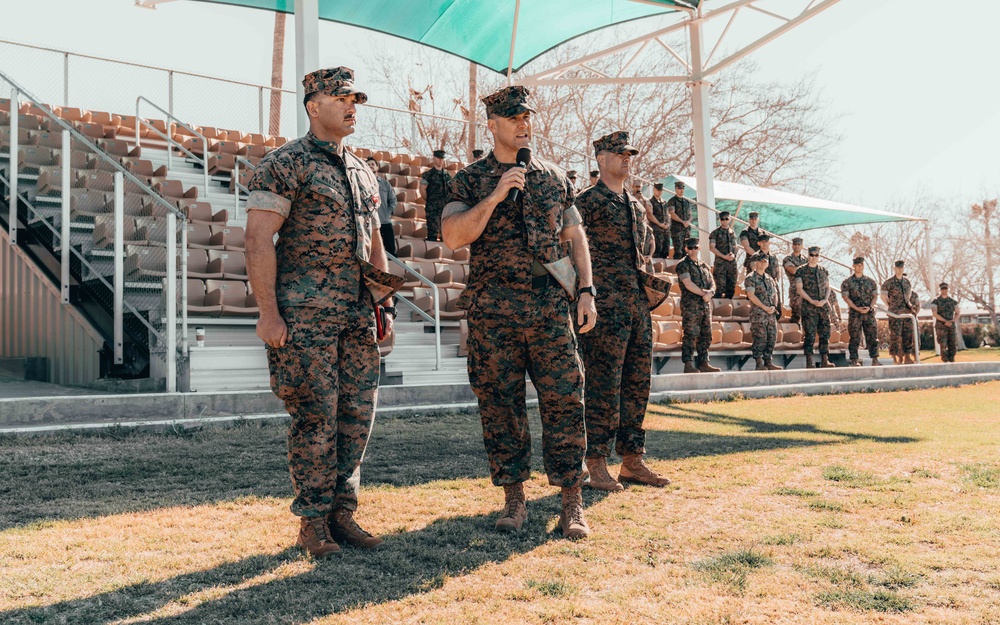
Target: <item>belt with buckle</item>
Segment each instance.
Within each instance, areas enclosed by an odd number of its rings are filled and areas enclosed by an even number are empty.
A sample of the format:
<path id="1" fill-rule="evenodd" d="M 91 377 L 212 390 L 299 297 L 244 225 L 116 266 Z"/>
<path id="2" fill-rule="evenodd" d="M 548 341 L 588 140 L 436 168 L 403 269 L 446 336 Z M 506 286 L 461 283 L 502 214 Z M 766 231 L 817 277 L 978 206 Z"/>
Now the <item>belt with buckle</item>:
<path id="1" fill-rule="evenodd" d="M 533 276 L 532 279 L 531 285 L 533 289 L 541 289 L 554 283 L 555 281 L 551 274 L 547 273 L 545 275 L 539 276 Z"/>

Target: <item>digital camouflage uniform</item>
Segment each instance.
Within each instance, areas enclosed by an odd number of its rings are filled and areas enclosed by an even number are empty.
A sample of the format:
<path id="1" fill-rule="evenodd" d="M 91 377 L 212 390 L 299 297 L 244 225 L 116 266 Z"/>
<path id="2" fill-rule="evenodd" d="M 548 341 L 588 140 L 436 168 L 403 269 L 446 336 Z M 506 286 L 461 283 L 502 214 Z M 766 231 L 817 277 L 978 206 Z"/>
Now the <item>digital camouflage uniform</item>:
<path id="1" fill-rule="evenodd" d="M 783 260 L 783 266 L 789 279 L 789 305 L 791 312 L 789 322 L 797 324 L 801 321 L 801 309 L 802 301 L 796 289 L 795 275 L 788 272 L 789 267 L 796 269 L 807 265 L 808 261 L 807 257 L 803 255 L 788 254 Z"/>
<path id="2" fill-rule="evenodd" d="M 600 180 L 597 185 L 581 192 L 576 201 L 587 235 L 591 258 L 599 322 L 592 330 L 579 336 L 586 380 L 585 401 L 588 458 L 609 457 L 612 439 L 619 455 L 644 454 L 645 431 L 642 426 L 650 392 L 652 342 L 650 308 L 640 273 L 652 271 L 651 255 L 654 235 L 645 218 L 645 212 L 633 195 L 614 193 Z"/>
<path id="3" fill-rule="evenodd" d="M 777 257 L 774 254 L 768 253 L 768 266 L 764 273 L 772 278 L 776 286 L 780 284 L 780 274 L 782 270 L 779 266 Z M 780 286 L 777 292 L 778 302 L 776 306 L 777 308 L 779 319 L 782 312 L 783 302 Z"/>
<path id="4" fill-rule="evenodd" d="M 758 239 L 764 232 L 761 228 L 753 229 L 748 226 L 741 231 L 739 237 L 739 241 L 742 247 L 742 242 L 746 240 L 754 254 L 759 251 L 760 247 Z M 747 273 L 751 272 L 750 263 L 750 259 L 753 254 L 749 254 L 745 257 L 743 265 Z"/>
<path id="5" fill-rule="evenodd" d="M 886 298 L 888 302 L 888 311 L 895 314 L 912 314 L 913 310 L 910 304 L 912 289 L 910 282 L 906 277 L 897 278 L 894 276 L 883 282 L 881 290 L 886 293 Z M 888 320 L 890 334 L 889 349 L 891 355 L 901 357 L 907 354 L 913 354 L 914 348 L 912 321 L 908 318 L 898 318 L 890 316 Z"/>
<path id="6" fill-rule="evenodd" d="M 251 193 L 248 202 L 256 210 L 267 210 L 284 216 L 276 249 L 276 296 L 278 309 L 288 328 L 288 341 L 282 348 L 267 347 L 272 390 L 284 403 L 291 418 L 287 440 L 289 467 L 295 493 L 291 509 L 298 516 L 319 517 L 338 507 L 356 509 L 360 478 L 360 466 L 369 436 L 376 401 L 380 358 L 375 336 L 372 293 L 380 300 L 392 293 L 400 282 L 369 264 L 373 233 L 379 233 L 377 180 L 364 162 L 345 149 L 343 157 L 337 155 L 335 143 L 320 141 L 312 132 L 267 154 L 257 167 L 248 187 Z"/>
<path id="7" fill-rule="evenodd" d="M 716 256 L 713 263 L 712 273 L 718 290 L 717 297 L 730 299 L 734 296 L 737 279 L 737 264 L 735 260 L 729 261 Z M 710 233 L 709 240 L 721 254 L 736 254 L 737 242 L 734 230 L 730 227 L 724 227 L 720 226 Z"/>
<path id="8" fill-rule="evenodd" d="M 753 305 L 751 309 L 750 320 L 753 339 L 752 354 L 755 359 L 771 360 L 776 341 L 777 331 L 777 319 L 775 315 L 767 313 L 763 308 Z M 772 306 L 777 308 L 779 301 L 777 284 L 768 273 L 760 274 L 755 270 L 744 280 L 744 288 L 747 293 L 752 293 L 766 306 Z"/>
<path id="9" fill-rule="evenodd" d="M 527 416 L 525 374 L 529 375 L 537 391 L 543 430 L 543 462 L 550 484 L 558 486 L 580 486 L 586 442 L 583 399 L 584 380 L 570 313 L 570 290 L 575 295 L 575 272 L 569 254 L 569 243 L 558 242 L 561 231 L 582 221 L 574 205 L 572 185 L 561 168 L 535 157 L 527 166 L 525 186 L 516 203 L 505 200 L 497 205 L 480 237 L 472 242 L 468 284 L 458 304 L 468 312 L 468 371 L 471 385 L 479 401 L 484 440 L 494 486 L 524 483 L 530 476 L 531 441 Z M 458 172 L 451 184 L 450 200 L 443 217 L 462 212 L 478 204 L 494 191 L 503 173 L 515 165 L 499 163 L 493 152 Z"/>
<path id="10" fill-rule="evenodd" d="M 422 183 L 426 183 L 422 191 L 425 198 L 425 210 L 428 240 L 440 240 L 440 230 L 443 208 L 448 202 L 450 190 L 449 188 L 452 177 L 450 173 L 443 168 L 438 170 L 432 167 L 421 175 Z"/>
<path id="11" fill-rule="evenodd" d="M 669 224 L 670 234 L 674 251 L 673 258 L 680 258 L 685 254 L 684 246 L 684 242 L 690 235 L 690 226 L 685 226 L 679 222 L 675 221 L 671 219 Z M 691 220 L 693 213 L 693 203 L 687 198 L 674 195 L 667 200 L 666 204 L 667 210 L 673 209 L 676 216 L 685 221 Z"/>
<path id="12" fill-rule="evenodd" d="M 934 327 L 943 362 L 954 362 L 957 349 L 956 333 L 957 329 L 957 318 L 956 314 L 958 302 L 952 298 L 940 296 L 931 301 L 931 309 L 943 318 L 953 322 L 951 328 L 936 319 Z"/>
<path id="13" fill-rule="evenodd" d="M 804 353 L 812 356 L 815 342 L 818 334 L 819 342 L 819 353 L 824 355 L 829 353 L 830 324 L 830 314 L 828 305 L 818 307 L 803 299 L 801 306 L 804 341 Z M 798 270 L 796 274 L 796 283 L 802 285 L 803 289 L 812 299 L 822 302 L 827 299 L 827 290 L 829 286 L 829 275 L 827 269 L 821 266 L 811 267 L 807 265 Z"/>
<path id="14" fill-rule="evenodd" d="M 670 232 L 669 228 L 662 228 L 651 224 L 655 238 L 655 256 L 662 258 L 669 258 L 670 246 Z M 653 215 L 660 223 L 670 225 L 671 221 L 669 217 L 666 202 L 663 198 L 656 198 L 655 196 L 650 199 Z"/>
<path id="15" fill-rule="evenodd" d="M 694 285 L 704 290 L 714 290 L 714 284 L 711 271 L 708 265 L 688 255 L 677 266 L 678 279 L 680 283 L 683 338 L 682 343 L 682 362 L 691 362 L 693 355 L 696 364 L 707 362 L 712 341 L 711 311 L 712 303 L 704 301 L 701 296 L 687 289 L 682 280 L 689 277 Z"/>
<path id="16" fill-rule="evenodd" d="M 858 277 L 852 274 L 841 284 L 841 293 L 844 298 L 859 307 L 871 306 L 871 310 L 867 313 L 863 314 L 849 307 L 848 330 L 850 338 L 849 343 L 849 359 L 858 361 L 860 343 L 863 334 L 870 358 L 876 359 L 879 355 L 875 309 L 872 303 L 878 292 L 878 285 L 873 279 L 867 276 Z"/>

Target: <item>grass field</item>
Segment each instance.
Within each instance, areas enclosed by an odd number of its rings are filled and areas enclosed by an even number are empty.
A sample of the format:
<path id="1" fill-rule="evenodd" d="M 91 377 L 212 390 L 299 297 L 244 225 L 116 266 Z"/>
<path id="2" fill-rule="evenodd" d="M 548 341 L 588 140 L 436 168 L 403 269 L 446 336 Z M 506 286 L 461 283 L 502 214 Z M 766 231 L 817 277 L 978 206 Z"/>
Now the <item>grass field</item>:
<path id="1" fill-rule="evenodd" d="M 293 547 L 297 524 L 291 515 L 282 423 L 246 423 L 234 428 L 164 434 L 115 431 L 99 435 L 55 435 L 0 439 L 0 624 L 209 623 L 624 623 L 733 624 L 813 623 L 1000 624 L 1000 460 L 1000 382 L 952 389 L 651 406 L 646 420 L 648 460 L 674 480 L 666 489 L 635 487 L 607 496 L 585 493 L 592 539 L 571 544 L 554 531 L 559 504 L 557 492 L 537 473 L 528 484 L 529 519 L 522 533 L 511 536 L 492 532 L 503 494 L 489 484 L 476 415 L 383 418 L 377 423 L 366 461 L 359 521 L 388 540 L 381 553 L 349 551 L 338 559 L 316 563 Z"/>
<path id="2" fill-rule="evenodd" d="M 956 362 L 971 362 L 994 361 L 1000 360 L 1000 348 L 992 347 L 982 347 L 974 349 L 968 349 L 959 351 L 956 356 Z M 931 364 L 941 362 L 940 356 L 936 354 L 933 350 L 921 350 L 920 354 L 922 363 Z M 891 363 L 891 357 L 886 355 L 885 360 Z"/>

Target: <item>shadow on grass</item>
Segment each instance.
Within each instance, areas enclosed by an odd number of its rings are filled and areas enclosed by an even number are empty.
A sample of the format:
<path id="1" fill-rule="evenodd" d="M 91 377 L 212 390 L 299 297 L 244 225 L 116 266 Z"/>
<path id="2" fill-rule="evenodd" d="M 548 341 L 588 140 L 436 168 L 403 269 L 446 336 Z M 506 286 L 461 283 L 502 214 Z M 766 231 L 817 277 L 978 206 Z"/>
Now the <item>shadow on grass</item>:
<path id="1" fill-rule="evenodd" d="M 340 557 L 318 562 L 311 570 L 233 591 L 172 616 L 141 619 L 146 624 L 304 622 L 366 605 L 384 603 L 440 588 L 448 578 L 464 576 L 489 563 L 499 563 L 562 536 L 558 531 L 547 532 L 548 520 L 559 513 L 560 497 L 558 493 L 528 502 L 529 518 L 518 534 L 497 534 L 492 528 L 500 513 L 439 519 L 421 530 L 386 536 L 386 547 L 373 553 L 348 548 Z M 272 556 L 251 556 L 243 560 L 157 582 L 139 584 L 96 595 L 40 607 L 0 612 L 0 623 L 23 624 L 47 622 L 101 624 L 147 615 L 176 600 L 182 610 L 189 595 L 210 589 L 223 592 L 303 557 L 295 547 Z M 597 499 L 588 495 L 590 504 Z"/>

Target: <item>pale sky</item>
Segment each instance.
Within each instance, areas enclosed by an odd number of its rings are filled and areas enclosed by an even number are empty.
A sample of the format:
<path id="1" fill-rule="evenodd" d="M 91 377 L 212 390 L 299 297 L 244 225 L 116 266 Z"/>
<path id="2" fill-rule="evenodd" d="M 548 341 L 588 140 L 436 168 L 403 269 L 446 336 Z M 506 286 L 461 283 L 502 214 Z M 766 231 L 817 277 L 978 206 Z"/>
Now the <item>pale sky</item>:
<path id="1" fill-rule="evenodd" d="M 814 72 L 831 114 L 838 116 L 836 129 L 844 137 L 831 178 L 838 189 L 832 199 L 882 209 L 894 198 L 911 197 L 917 187 L 932 194 L 953 196 L 959 205 L 1000 189 L 1000 88 L 995 71 L 999 58 L 994 34 L 1000 21 L 1000 2 L 985 0 L 945 3 L 922 0 L 845 0 L 753 54 L 764 80 L 793 80 Z M 269 84 L 273 13 L 185 0 L 165 4 L 155 11 L 135 8 L 131 0 L 37 0 L 33 2 L 3 2 L 0 39 L 264 84 Z M 414 49 L 409 42 L 325 22 L 320 25 L 320 64 L 352 66 L 363 83 L 367 55 L 376 48 L 398 51 L 403 59 Z M 0 44 L 0 68 L 40 96 L 62 100 L 61 61 L 56 57 L 43 57 Z M 72 89 L 83 100 L 87 88 L 114 95 L 134 107 L 134 96 L 142 94 L 159 103 L 167 96 L 137 78 L 134 82 L 103 80 L 101 65 L 72 67 L 81 76 L 89 70 L 92 83 L 81 87 L 75 78 Z M 294 34 L 289 16 L 285 76 L 294 76 Z M 790 14 L 804 6 L 803 0 L 772 0 L 767 6 Z M 725 4 L 714 0 L 705 3 L 706 10 Z"/>

